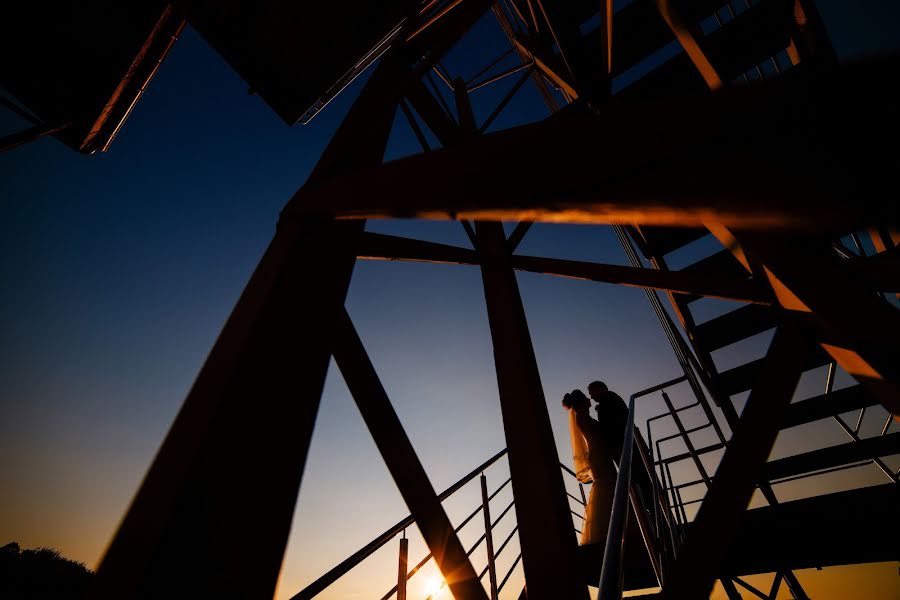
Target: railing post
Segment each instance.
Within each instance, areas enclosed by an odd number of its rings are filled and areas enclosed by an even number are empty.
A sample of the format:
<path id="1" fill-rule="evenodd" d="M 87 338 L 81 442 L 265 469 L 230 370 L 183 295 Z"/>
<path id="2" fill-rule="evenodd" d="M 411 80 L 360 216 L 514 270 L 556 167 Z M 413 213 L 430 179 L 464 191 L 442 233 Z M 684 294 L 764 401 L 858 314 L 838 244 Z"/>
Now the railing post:
<path id="1" fill-rule="evenodd" d="M 404 536 L 400 539 L 397 594 L 397 600 L 406 600 L 408 563 L 408 540 L 405 536 L 405 529 L 403 535 Z"/>
<path id="2" fill-rule="evenodd" d="M 492 529 L 489 505 L 489 497 L 486 476 L 482 473 L 480 477 L 483 507 L 483 513 L 485 525 L 485 535 L 487 562 L 490 581 L 490 596 L 491 600 L 498 600 L 498 594 L 493 545 L 492 536 Z"/>
<path id="3" fill-rule="evenodd" d="M 631 480 L 632 460 L 634 441 L 634 414 L 635 394 L 630 398 L 623 450 L 619 462 L 619 471 L 616 481 L 614 495 L 599 584 L 599 600 L 621 599 L 623 578 L 623 560 L 625 537 L 628 518 L 628 505 Z M 636 506 L 634 511 L 640 510 Z"/>

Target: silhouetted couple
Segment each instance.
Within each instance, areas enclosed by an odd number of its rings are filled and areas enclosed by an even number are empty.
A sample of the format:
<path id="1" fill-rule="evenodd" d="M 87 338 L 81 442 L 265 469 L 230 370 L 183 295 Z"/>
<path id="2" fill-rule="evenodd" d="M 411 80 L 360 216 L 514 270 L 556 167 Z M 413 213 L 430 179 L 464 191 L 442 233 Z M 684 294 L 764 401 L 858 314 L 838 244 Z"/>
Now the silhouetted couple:
<path id="1" fill-rule="evenodd" d="M 596 404 L 597 419 L 590 416 L 591 401 L 582 391 L 577 389 L 565 395 L 561 404 L 570 412 L 570 429 L 575 467 L 578 480 L 583 483 L 594 482 L 585 509 L 585 521 L 580 544 L 605 544 L 613 500 L 617 472 L 616 467 L 621 456 L 627 423 L 628 409 L 623 399 L 617 394 L 609 390 L 603 382 L 595 381 L 588 386 L 588 392 Z M 636 448 L 632 460 L 632 487 L 639 489 L 639 496 L 648 499 L 652 497 L 652 484 L 645 466 Z"/>

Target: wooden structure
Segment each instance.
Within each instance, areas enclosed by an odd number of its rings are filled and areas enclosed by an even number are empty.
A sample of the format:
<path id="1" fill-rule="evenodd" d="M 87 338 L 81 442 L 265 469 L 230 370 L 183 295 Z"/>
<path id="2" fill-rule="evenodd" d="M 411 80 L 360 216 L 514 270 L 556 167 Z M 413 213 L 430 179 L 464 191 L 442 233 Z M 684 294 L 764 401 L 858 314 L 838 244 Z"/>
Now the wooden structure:
<path id="1" fill-rule="evenodd" d="M 879 403 L 900 415 L 900 314 L 885 295 L 900 292 L 896 151 L 872 142 L 873 131 L 894 140 L 900 131 L 888 77 L 900 64 L 895 60 L 840 67 L 812 1 L 634 0 L 615 12 L 612 1 L 472 0 L 223 3 L 185 0 L 145 12 L 154 32 L 186 18 L 287 122 L 307 120 L 370 63 L 377 66 L 309 178 L 282 212 L 278 231 L 222 332 L 101 564 L 96 598 L 213 597 L 271 597 L 280 567 L 329 360 L 333 355 L 408 506 L 454 596 L 461 599 L 487 596 L 397 418 L 343 304 L 357 258 L 480 265 L 490 326 L 528 598 L 586 598 L 572 521 L 515 273 L 516 269 L 640 287 L 666 296 L 686 337 L 669 336 L 689 379 L 706 387 L 733 434 L 711 449 L 726 448 L 696 517 L 685 529 L 683 546 L 665 560 L 661 594 L 669 598 L 705 597 L 719 578 L 736 598 L 732 575 L 776 570 L 797 597 L 806 597 L 790 569 L 898 558 L 896 544 L 827 544 L 815 530 L 837 502 L 866 508 L 862 527 L 879 527 L 880 539 L 896 540 L 897 474 L 884 467 L 889 483 L 880 488 L 780 505 L 771 490 L 771 480 L 900 452 L 897 432 L 866 441 L 848 427 L 848 445 L 765 464 L 779 429 Z M 612 224 L 654 267 L 608 265 L 523 256 L 515 250 L 533 221 Z M 30 80 L 7 78 L 2 83 L 49 125 L 71 123 L 58 137 L 82 151 L 105 146 L 132 82 L 146 79 L 135 74 L 86 108 L 68 114 L 60 108 L 84 104 Z M 493 13 L 521 64 L 468 82 L 447 76 L 439 60 L 480 18 Z M 365 218 L 414 217 L 461 220 L 475 250 L 365 232 Z M 513 94 L 530 80 L 553 114 L 541 122 L 485 134 Z M 819 397 L 789 405 L 801 373 L 822 364 L 841 365 L 861 385 Z M 766 358 L 719 372 L 712 352 L 774 327 L 776 334 Z M 383 164 L 385 146 L 398 108 L 423 142 L 423 154 Z M 475 88 L 514 74 L 520 79 L 490 117 L 477 124 L 467 96 Z M 666 255 L 711 233 L 726 249 L 678 271 L 667 268 Z M 703 297 L 739 300 L 743 307 L 698 325 L 691 304 Z M 614 94 L 614 82 L 675 42 L 682 50 Z M 753 536 L 762 529 L 790 539 L 774 555 L 738 550 L 772 543 Z M 156 43 L 145 40 L 128 73 L 141 71 Z M 870 256 L 844 242 L 869 234 L 877 252 Z M 759 486 L 772 506 L 747 512 L 750 495 Z M 453 109 L 432 86 L 433 73 L 452 89 Z M 660 458 L 657 468 L 712 450 L 693 447 L 690 456 Z M 751 391 L 741 415 L 733 408 L 732 395 Z M 423 122 L 442 147 L 432 150 L 418 123 Z M 499 220 L 520 221 L 507 238 Z"/>

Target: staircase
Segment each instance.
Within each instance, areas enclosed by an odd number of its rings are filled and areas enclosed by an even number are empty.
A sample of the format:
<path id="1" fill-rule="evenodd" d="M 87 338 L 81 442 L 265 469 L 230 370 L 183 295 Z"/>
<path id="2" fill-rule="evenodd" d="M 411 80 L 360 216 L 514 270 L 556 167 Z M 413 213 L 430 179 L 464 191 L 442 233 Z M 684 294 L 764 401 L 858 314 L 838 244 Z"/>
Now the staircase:
<path id="1" fill-rule="evenodd" d="M 791 435 L 790 428 L 825 420 L 833 421 L 847 436 L 847 443 L 815 448 L 796 455 L 771 460 L 765 464 L 757 486 L 770 506 L 746 511 L 721 573 L 730 598 L 740 598 L 732 582 L 758 595 L 740 576 L 776 571 L 777 581 L 771 592 L 760 597 L 776 597 L 780 581 L 785 581 L 796 598 L 806 598 L 792 569 L 895 560 L 900 554 L 883 535 L 883 527 L 890 522 L 889 511 L 900 499 L 897 473 L 886 464 L 883 458 L 900 453 L 900 433 L 889 433 L 893 418 L 878 406 L 885 419 L 880 434 L 862 438 L 860 430 L 866 411 L 880 404 L 858 384 L 834 391 L 836 366 L 820 347 L 810 342 L 802 373 L 828 365 L 822 393 L 790 403 L 779 427 L 783 435 Z M 735 397 L 753 389 L 763 375 L 763 358 L 720 369 L 715 352 L 777 328 L 782 318 L 778 308 L 761 304 L 745 304 L 698 324 L 697 295 L 669 293 L 667 297 L 697 360 L 700 376 L 731 429 L 737 424 L 738 413 L 734 406 Z M 690 429 L 678 423 L 679 433 L 656 440 L 656 463 L 682 540 L 691 536 L 691 525 L 685 506 L 702 503 L 702 498 L 685 501 L 681 495 L 688 488 L 711 485 L 716 477 L 704 474 L 700 457 L 726 448 L 725 440 L 693 448 L 689 437 L 710 426 L 709 422 Z M 885 485 L 839 492 L 779 504 L 772 486 L 838 471 L 875 466 L 882 472 Z M 630 228 L 629 234 L 653 268 L 668 270 L 667 256 L 710 234 L 704 229 Z M 874 231 L 853 234 L 855 253 L 837 240 L 834 253 L 864 268 L 867 261 L 886 261 L 899 254 L 888 238 Z M 678 270 L 707 276 L 754 279 L 728 249 L 718 249 L 689 263 Z M 704 476 L 676 482 L 671 475 L 674 466 L 692 465 Z M 687 452 L 660 454 L 660 443 L 679 437 L 691 449 Z M 876 254 L 868 257 L 859 236 L 873 234 Z M 680 412 L 695 405 L 674 409 L 667 399 L 671 410 L 653 419 L 677 419 Z M 858 520 L 850 526 L 835 518 L 835 514 L 853 514 Z M 856 411 L 852 424 L 841 416 Z"/>

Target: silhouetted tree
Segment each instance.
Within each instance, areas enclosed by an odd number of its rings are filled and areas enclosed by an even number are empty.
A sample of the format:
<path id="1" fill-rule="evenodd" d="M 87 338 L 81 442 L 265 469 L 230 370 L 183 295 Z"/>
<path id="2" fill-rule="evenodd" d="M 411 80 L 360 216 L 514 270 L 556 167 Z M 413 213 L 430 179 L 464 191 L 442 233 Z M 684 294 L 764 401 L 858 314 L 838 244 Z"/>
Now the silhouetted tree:
<path id="1" fill-rule="evenodd" d="M 50 548 L 39 548 L 23 551 L 15 541 L 0 548 L 0 598 L 7 600 L 49 600 L 53 599 L 80 600 L 86 597 L 93 575 L 83 564 L 62 557 L 59 552 Z"/>

